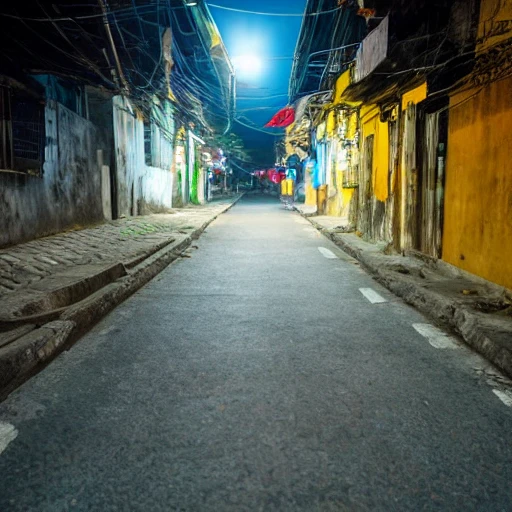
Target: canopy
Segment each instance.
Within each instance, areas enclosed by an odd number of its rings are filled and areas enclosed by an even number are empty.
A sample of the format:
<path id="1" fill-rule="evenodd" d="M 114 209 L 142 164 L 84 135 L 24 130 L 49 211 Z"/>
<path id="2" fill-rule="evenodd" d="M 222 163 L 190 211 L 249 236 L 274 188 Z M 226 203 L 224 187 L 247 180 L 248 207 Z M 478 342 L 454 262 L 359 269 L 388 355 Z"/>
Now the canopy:
<path id="1" fill-rule="evenodd" d="M 295 118 L 295 111 L 293 107 L 289 107 L 287 106 L 277 112 L 272 118 L 264 127 L 282 128 L 286 127 L 290 125 L 294 122 Z"/>

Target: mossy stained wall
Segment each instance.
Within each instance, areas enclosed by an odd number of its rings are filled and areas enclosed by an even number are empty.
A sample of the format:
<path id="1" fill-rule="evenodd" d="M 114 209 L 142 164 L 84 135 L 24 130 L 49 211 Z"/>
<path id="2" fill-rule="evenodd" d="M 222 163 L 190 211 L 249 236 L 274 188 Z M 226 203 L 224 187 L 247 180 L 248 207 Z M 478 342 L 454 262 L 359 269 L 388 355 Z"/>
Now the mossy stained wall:
<path id="1" fill-rule="evenodd" d="M 512 77 L 503 80 L 492 83 L 482 89 L 475 89 L 454 95 L 450 101 L 448 146 L 445 199 L 445 214 L 442 259 L 458 267 L 512 289 L 512 161 L 511 157 L 512 139 Z"/>

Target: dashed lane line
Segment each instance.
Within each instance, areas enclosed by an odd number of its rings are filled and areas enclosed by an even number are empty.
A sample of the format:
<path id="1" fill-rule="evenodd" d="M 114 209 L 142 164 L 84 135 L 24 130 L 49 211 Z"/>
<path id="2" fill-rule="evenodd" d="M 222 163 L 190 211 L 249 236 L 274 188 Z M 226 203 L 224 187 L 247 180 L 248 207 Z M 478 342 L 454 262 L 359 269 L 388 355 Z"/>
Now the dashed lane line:
<path id="1" fill-rule="evenodd" d="M 508 407 L 512 407 L 512 392 L 510 391 L 504 391 L 496 389 L 493 389 L 493 393 Z"/>
<path id="2" fill-rule="evenodd" d="M 326 248 L 322 247 L 318 247 L 318 249 L 323 256 L 328 259 L 338 259 L 336 255 L 333 252 Z"/>
<path id="3" fill-rule="evenodd" d="M 0 455 L 4 451 L 11 442 L 17 437 L 18 433 L 17 429 L 11 424 L 3 422 L 0 422 Z"/>
<path id="4" fill-rule="evenodd" d="M 450 336 L 431 324 L 412 324 L 413 328 L 420 334 L 427 339 L 431 346 L 438 349 L 455 349 L 459 348 L 454 339 Z"/>
<path id="5" fill-rule="evenodd" d="M 360 288 L 359 290 L 371 304 L 384 303 L 388 301 L 384 298 L 374 290 L 370 288 Z"/>

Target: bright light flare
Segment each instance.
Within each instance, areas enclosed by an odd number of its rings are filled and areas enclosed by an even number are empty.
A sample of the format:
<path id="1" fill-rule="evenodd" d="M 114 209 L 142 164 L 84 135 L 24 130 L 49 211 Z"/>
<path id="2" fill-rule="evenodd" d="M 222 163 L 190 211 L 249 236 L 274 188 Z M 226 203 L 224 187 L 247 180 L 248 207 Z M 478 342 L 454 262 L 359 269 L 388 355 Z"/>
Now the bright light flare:
<path id="1" fill-rule="evenodd" d="M 255 55 L 244 55 L 240 56 L 233 57 L 232 62 L 236 72 L 242 76 L 254 76 L 260 74 L 263 66 L 261 58 Z"/>

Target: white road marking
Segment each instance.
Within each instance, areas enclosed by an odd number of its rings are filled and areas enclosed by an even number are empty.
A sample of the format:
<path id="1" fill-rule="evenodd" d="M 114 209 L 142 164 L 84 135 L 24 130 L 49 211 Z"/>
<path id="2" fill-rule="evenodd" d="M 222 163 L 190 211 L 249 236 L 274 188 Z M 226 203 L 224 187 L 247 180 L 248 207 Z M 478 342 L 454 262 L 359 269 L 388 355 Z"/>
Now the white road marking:
<path id="1" fill-rule="evenodd" d="M 337 257 L 333 252 L 326 248 L 322 247 L 318 247 L 318 249 L 323 256 L 328 259 L 337 259 Z"/>
<path id="2" fill-rule="evenodd" d="M 0 422 L 0 454 L 5 450 L 10 443 L 17 437 L 18 433 L 17 429 L 11 424 L 3 422 Z"/>
<path id="3" fill-rule="evenodd" d="M 459 348 L 454 339 L 450 336 L 434 326 L 429 324 L 412 324 L 413 328 L 420 334 L 427 339 L 430 344 L 435 348 L 440 349 L 455 349 Z"/>
<path id="4" fill-rule="evenodd" d="M 512 392 L 510 391 L 502 391 L 497 389 L 493 389 L 493 393 L 508 407 L 512 407 Z"/>
<path id="5" fill-rule="evenodd" d="M 377 292 L 370 288 L 360 288 L 359 291 L 364 295 L 367 300 L 373 304 L 378 303 L 383 303 L 387 302 L 387 300 L 377 293 Z"/>

